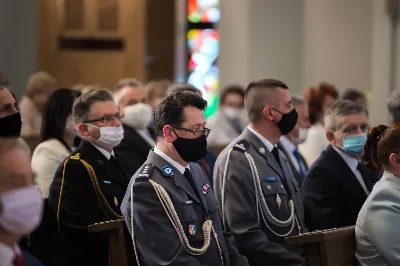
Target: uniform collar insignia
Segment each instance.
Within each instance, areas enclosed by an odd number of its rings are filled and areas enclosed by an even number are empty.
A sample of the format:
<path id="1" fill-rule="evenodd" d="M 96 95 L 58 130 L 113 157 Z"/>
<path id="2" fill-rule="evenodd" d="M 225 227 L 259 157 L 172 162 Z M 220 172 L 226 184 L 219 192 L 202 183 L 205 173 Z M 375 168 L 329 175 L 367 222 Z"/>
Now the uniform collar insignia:
<path id="1" fill-rule="evenodd" d="M 162 168 L 164 174 L 168 176 L 174 176 L 174 173 L 172 168 L 168 165 L 164 165 Z"/>

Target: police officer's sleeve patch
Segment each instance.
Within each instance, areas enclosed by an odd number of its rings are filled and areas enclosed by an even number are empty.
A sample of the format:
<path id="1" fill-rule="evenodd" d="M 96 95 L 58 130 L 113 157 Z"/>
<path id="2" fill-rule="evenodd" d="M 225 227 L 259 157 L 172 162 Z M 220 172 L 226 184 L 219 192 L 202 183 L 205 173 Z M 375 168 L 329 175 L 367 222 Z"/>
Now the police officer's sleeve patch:
<path id="1" fill-rule="evenodd" d="M 246 151 L 248 149 L 249 145 L 249 143 L 245 140 L 240 140 L 239 142 L 234 145 L 234 148 L 242 151 Z"/>
<path id="2" fill-rule="evenodd" d="M 148 181 L 150 179 L 150 175 L 154 168 L 154 166 L 150 163 L 146 163 L 139 172 L 135 179 L 135 181 Z"/>

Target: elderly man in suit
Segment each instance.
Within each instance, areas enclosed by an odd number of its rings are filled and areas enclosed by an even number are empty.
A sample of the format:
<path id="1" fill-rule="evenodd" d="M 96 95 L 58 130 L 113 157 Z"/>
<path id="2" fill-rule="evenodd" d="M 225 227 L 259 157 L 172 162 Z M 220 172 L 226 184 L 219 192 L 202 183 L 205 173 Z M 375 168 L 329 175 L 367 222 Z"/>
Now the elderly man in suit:
<path id="1" fill-rule="evenodd" d="M 128 190 L 124 198 L 121 209 L 131 233 L 136 250 L 138 264 L 142 266 L 158 266 L 165 265 L 184 266 L 188 265 L 193 266 L 209 265 L 216 266 L 244 266 L 248 265 L 246 258 L 238 254 L 233 237 L 224 233 L 216 200 L 208 179 L 202 168 L 195 162 L 206 156 L 207 138 L 210 131 L 205 125 L 204 111 L 207 103 L 202 97 L 191 91 L 177 91 L 167 96 L 158 106 L 155 112 L 154 121 L 157 143 L 156 147 L 150 151 L 147 161 L 139 171 L 133 176 Z"/>
<path id="2" fill-rule="evenodd" d="M 55 245 L 64 256 L 69 265 L 108 265 L 108 242 L 106 236 L 99 234 L 88 235 L 87 226 L 95 223 L 123 218 L 119 208 L 129 182 L 129 178 L 119 163 L 122 159 L 115 155 L 113 150 L 122 140 L 124 133 L 121 123 L 121 116 L 111 94 L 105 90 L 92 90 L 81 95 L 76 101 L 73 107 L 73 114 L 78 133 L 83 139 L 80 146 L 60 165 L 55 174 L 53 182 L 50 187 L 48 202 L 51 209 L 57 219 L 56 224 L 57 231 L 54 235 L 58 236 L 55 240 Z"/>
<path id="3" fill-rule="evenodd" d="M 153 112 L 151 106 L 145 102 L 145 95 L 142 83 L 135 79 L 123 79 L 118 82 L 115 87 L 114 99 L 119 108 L 120 112 L 124 114 L 123 122 L 122 126 L 124 130 L 124 137 L 119 145 L 115 147 L 115 153 L 125 159 L 125 163 L 123 166 L 131 177 L 144 163 L 151 148 L 155 147 L 155 141 L 151 133 L 147 127 L 152 119 Z"/>
<path id="4" fill-rule="evenodd" d="M 369 171 L 359 160 L 362 154 L 368 130 L 368 126 L 366 110 L 363 106 L 347 100 L 339 100 L 325 113 L 324 124 L 326 131 L 326 136 L 330 143 L 310 169 L 302 187 L 306 223 L 310 230 L 319 230 L 349 226 L 355 224 L 359 212 L 378 178 L 378 173 Z"/>
<path id="5" fill-rule="evenodd" d="M 18 243 L 21 237 L 30 233 L 39 225 L 41 218 L 43 206 L 43 200 L 41 195 L 39 189 L 34 186 L 34 174 L 30 165 L 30 160 L 18 146 L 16 138 L 1 138 L 0 141 L 0 266 L 41 266 L 42 264 L 33 257 L 19 248 Z"/>
<path id="6" fill-rule="evenodd" d="M 286 157 L 291 168 L 295 178 L 297 182 L 301 185 L 308 171 L 308 167 L 305 159 L 299 151 L 297 145 L 303 143 L 307 138 L 307 132 L 311 125 L 310 123 L 308 107 L 307 103 L 303 97 L 299 96 L 293 96 L 292 99 L 293 105 L 298 113 L 298 119 L 297 123 L 295 127 L 288 135 L 282 136 L 277 146 L 282 150 Z"/>
<path id="7" fill-rule="evenodd" d="M 303 209 L 300 188 L 294 177 L 287 160 L 281 151 L 276 147 L 281 136 L 289 133 L 296 125 L 298 116 L 297 112 L 287 91 L 288 87 L 283 82 L 273 79 L 261 79 L 252 82 L 248 85 L 245 94 L 245 104 L 250 124 L 237 139 L 232 142 L 218 157 L 214 172 L 214 185 L 226 230 L 234 235 L 240 253 L 246 256 L 251 266 L 277 265 L 298 266 L 303 265 L 304 261 L 303 255 L 304 251 L 301 246 L 285 246 L 285 237 L 297 235 L 305 230 Z"/>

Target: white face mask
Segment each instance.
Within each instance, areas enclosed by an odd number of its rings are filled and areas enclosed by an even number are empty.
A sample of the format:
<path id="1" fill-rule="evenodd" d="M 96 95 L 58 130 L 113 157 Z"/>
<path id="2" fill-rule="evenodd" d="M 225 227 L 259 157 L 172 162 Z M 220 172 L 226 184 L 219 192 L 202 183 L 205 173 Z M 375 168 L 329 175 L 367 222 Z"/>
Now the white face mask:
<path id="1" fill-rule="evenodd" d="M 228 107 L 224 107 L 223 109 L 223 113 L 229 118 L 232 119 L 237 119 L 242 117 L 243 115 L 243 110 L 242 108 Z"/>
<path id="2" fill-rule="evenodd" d="M 131 105 L 124 108 L 124 123 L 131 127 L 132 127 L 136 129 L 146 129 L 150 122 L 152 118 L 153 113 L 150 105 L 143 103 L 136 103 L 138 104 Z"/>
<path id="3" fill-rule="evenodd" d="M 64 130 L 65 134 L 72 138 L 76 137 L 77 135 L 77 129 L 75 125 L 74 120 L 71 114 L 67 117 L 65 129 Z"/>
<path id="4" fill-rule="evenodd" d="M 0 214 L 0 226 L 9 232 L 18 235 L 25 235 L 33 231 L 39 224 L 42 218 L 43 206 L 43 199 L 38 188 L 32 186 L 28 187 L 4 192 L 0 194 L 0 202 L 2 205 L 2 211 Z"/>
<path id="5" fill-rule="evenodd" d="M 99 127 L 89 124 L 88 125 L 96 127 L 100 129 L 100 138 L 96 140 L 95 138 L 95 141 L 105 148 L 112 149 L 120 143 L 124 136 L 124 131 L 121 125 L 116 127 L 112 126 L 104 127 Z"/>
<path id="6" fill-rule="evenodd" d="M 294 140 L 294 144 L 297 145 L 298 145 L 305 142 L 307 139 L 308 132 L 308 128 L 305 128 L 299 127 L 299 136 L 298 138 Z"/>

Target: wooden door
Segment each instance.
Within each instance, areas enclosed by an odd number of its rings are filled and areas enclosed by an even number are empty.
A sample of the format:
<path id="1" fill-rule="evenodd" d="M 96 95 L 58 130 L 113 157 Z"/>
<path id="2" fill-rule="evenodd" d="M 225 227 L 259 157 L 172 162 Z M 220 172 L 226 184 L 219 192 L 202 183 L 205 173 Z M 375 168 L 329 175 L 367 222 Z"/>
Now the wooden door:
<path id="1" fill-rule="evenodd" d="M 110 88 L 122 77 L 134 77 L 146 81 L 145 53 L 146 39 L 146 0 L 37 0 L 37 55 L 38 69 L 47 71 L 58 79 L 60 86 L 70 86 L 77 83 L 90 84 L 98 84 Z"/>

